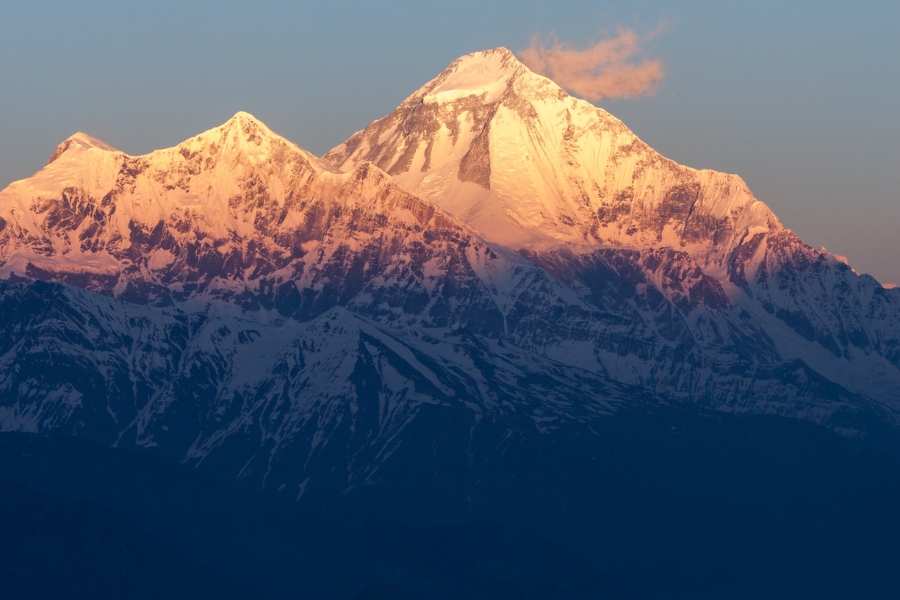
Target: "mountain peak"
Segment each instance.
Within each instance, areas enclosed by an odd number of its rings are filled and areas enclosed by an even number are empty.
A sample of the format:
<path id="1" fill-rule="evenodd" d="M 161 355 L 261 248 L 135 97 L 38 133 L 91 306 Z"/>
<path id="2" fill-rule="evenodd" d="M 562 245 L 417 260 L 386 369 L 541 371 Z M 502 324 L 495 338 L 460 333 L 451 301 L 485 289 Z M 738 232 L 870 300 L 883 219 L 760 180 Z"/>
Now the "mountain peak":
<path id="1" fill-rule="evenodd" d="M 226 157 L 228 161 L 248 161 L 253 164 L 262 165 L 277 157 L 281 160 L 288 155 L 297 155 L 302 156 L 303 161 L 318 171 L 334 170 L 325 166 L 313 155 L 273 131 L 263 122 L 249 113 L 240 111 L 223 124 L 195 136 L 179 144 L 174 150 L 178 152 L 199 153 L 219 161 Z"/>
<path id="2" fill-rule="evenodd" d="M 268 129 L 263 122 L 248 112 L 243 111 L 239 111 L 221 126 L 226 128 L 237 127 L 254 126 Z"/>
<path id="3" fill-rule="evenodd" d="M 239 111 L 232 117 L 222 125 L 213 129 L 219 131 L 227 136 L 232 136 L 244 142 L 250 142 L 258 145 L 263 138 L 279 137 L 260 120 L 249 113 L 243 111 Z"/>
<path id="4" fill-rule="evenodd" d="M 471 53 L 456 60 L 437 77 L 414 94 L 411 99 L 421 100 L 426 103 L 451 101 L 470 96 L 485 96 L 484 102 L 489 103 L 496 101 L 516 78 L 530 72 L 507 48 L 499 47 L 493 49 Z"/>
<path id="5" fill-rule="evenodd" d="M 612 245 L 639 248 L 670 246 L 691 252 L 702 264 L 721 269 L 736 244 L 770 228 L 777 220 L 766 207 L 755 200 L 740 177 L 690 169 L 665 159 L 638 138 L 622 122 L 600 108 L 571 96 L 550 80 L 531 71 L 507 49 L 502 47 L 462 56 L 405 101 L 390 115 L 377 121 L 327 154 L 323 160 L 345 171 L 364 161 L 373 162 L 410 190 L 472 226 L 494 241 L 516 249 L 542 250 L 562 244 L 586 247 Z"/>
<path id="6" fill-rule="evenodd" d="M 496 48 L 478 51 L 465 55 L 455 60 L 445 71 L 461 67 L 473 65 L 490 65 L 496 68 L 508 70 L 524 66 L 509 49 L 501 46 Z"/>
<path id="7" fill-rule="evenodd" d="M 95 148 L 101 150 L 111 152 L 118 152 L 115 148 L 83 132 L 77 132 L 58 145 L 46 164 L 51 164 L 63 154 L 72 148 L 89 149 Z"/>

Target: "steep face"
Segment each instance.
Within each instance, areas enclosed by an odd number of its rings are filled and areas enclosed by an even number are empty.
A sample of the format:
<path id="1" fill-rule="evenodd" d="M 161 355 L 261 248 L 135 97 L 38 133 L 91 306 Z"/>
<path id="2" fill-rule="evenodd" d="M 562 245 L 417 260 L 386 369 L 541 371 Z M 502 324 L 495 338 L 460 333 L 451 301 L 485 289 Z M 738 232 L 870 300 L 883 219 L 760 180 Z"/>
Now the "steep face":
<path id="1" fill-rule="evenodd" d="M 846 433 L 865 436 L 876 425 L 900 423 L 900 291 L 885 289 L 801 242 L 729 176 L 681 168 L 657 156 L 608 114 L 571 98 L 500 51 L 463 58 L 390 117 L 354 137 L 344 148 L 385 165 L 393 177 L 371 162 L 346 159 L 343 173 L 287 142 L 245 113 L 174 148 L 132 158 L 80 133 L 64 142 L 43 171 L 0 192 L 0 276 L 15 284 L 6 293 L 0 394 L 0 427 L 76 433 L 89 429 L 97 439 L 159 445 L 180 460 L 223 461 L 222 469 L 268 482 L 270 473 L 309 461 L 309 474 L 327 478 L 338 458 L 364 453 L 351 479 L 365 483 L 424 406 L 458 415 L 466 430 L 490 414 L 499 428 L 511 418 L 545 434 L 559 421 L 589 423 L 594 415 L 641 393 L 737 412 L 774 414 L 808 419 Z M 74 304 L 62 302 L 63 294 L 34 280 L 61 282 L 148 307 L 73 294 Z M 675 203 L 678 176 L 697 184 L 697 201 Z M 723 211 L 723 229 L 691 238 L 692 227 Z M 415 177 L 432 198 L 425 201 L 394 180 Z M 32 318 L 27 308 L 36 289 L 52 307 Z M 643 190 L 612 211 L 610 190 Z M 535 200 L 537 225 L 524 226 L 518 216 Z M 485 241 L 471 223 L 507 240 L 508 246 Z M 461 201 L 468 224 L 440 209 Z M 405 144 L 408 161 L 393 153 L 391 144 Z M 302 484 L 286 471 L 273 479 Z M 540 186 L 523 196 L 521 182 Z"/>
<path id="2" fill-rule="evenodd" d="M 0 283 L 0 431 L 27 431 L 74 435 L 109 444 L 152 447 L 169 457 L 296 497 L 311 493 L 323 498 L 372 483 L 398 447 L 409 445 L 408 429 L 428 430 L 432 418 L 465 434 L 450 441 L 454 448 L 484 428 L 495 433 L 549 433 L 561 427 L 590 423 L 624 404 L 655 403 L 653 395 L 612 382 L 602 376 L 472 333 L 472 328 L 400 328 L 387 326 L 337 306 L 307 321 L 260 319 L 258 314 L 228 315 L 220 311 L 186 312 L 176 307 L 141 306 L 62 285 L 36 282 L 27 285 Z M 497 448 L 495 443 L 479 458 L 488 458 Z M 419 440 L 430 453 L 434 451 L 430 440 Z"/>
<path id="3" fill-rule="evenodd" d="M 524 337 L 552 329 L 553 306 L 562 304 L 573 318 L 588 319 L 594 309 L 581 302 L 576 294 L 516 253 L 486 245 L 472 229 L 404 189 L 372 163 L 364 163 L 349 173 L 335 173 L 248 115 L 241 113 L 223 126 L 200 135 L 176 147 L 133 158 L 78 136 L 66 143 L 43 171 L 11 186 L 0 195 L 0 212 L 8 217 L 0 241 L 0 274 L 9 280 L 32 279 L 63 282 L 140 304 L 162 305 L 195 300 L 202 306 L 213 299 L 226 301 L 225 310 L 244 309 L 307 321 L 339 305 L 398 326 L 466 327 L 488 336 L 512 335 Z"/>
<path id="4" fill-rule="evenodd" d="M 464 56 L 402 103 L 396 111 L 359 132 L 323 158 L 338 168 L 350 168 L 362 161 L 374 161 L 404 185 L 500 243 L 519 251 L 576 289 L 590 289 L 589 301 L 601 290 L 620 290 L 605 297 L 601 308 L 652 306 L 657 292 L 665 296 L 670 318 L 649 310 L 642 319 L 659 338 L 675 341 L 681 334 L 697 349 L 708 342 L 692 311 L 708 318 L 720 311 L 729 313 L 729 327 L 757 341 L 737 344 L 765 356 L 775 347 L 780 357 L 808 361 L 820 372 L 857 392 L 900 402 L 897 354 L 900 341 L 900 303 L 871 278 L 860 277 L 829 253 L 811 248 L 783 226 L 766 205 L 756 200 L 740 177 L 682 167 L 656 153 L 606 111 L 571 97 L 549 80 L 532 73 L 503 48 Z M 696 281 L 727 299 L 701 311 L 684 299 L 697 294 Z M 689 389 L 694 397 L 708 393 L 680 378 L 674 389 Z M 630 301 L 629 286 L 639 290 L 637 303 Z M 653 381 L 655 375 L 645 371 L 641 382 Z M 615 373 L 618 367 L 606 360 L 605 367 Z"/>
<path id="5" fill-rule="evenodd" d="M 78 134 L 60 146 L 48 166 L 32 178 L 15 183 L 0 194 L 0 276 L 14 281 L 20 278 L 60 281 L 138 303 L 163 304 L 195 298 L 228 300 L 246 309 L 276 309 L 286 316 L 309 318 L 339 304 L 347 304 L 368 288 L 379 288 L 356 302 L 403 306 L 414 314 L 444 315 L 443 323 L 450 321 L 443 281 L 452 278 L 454 290 L 469 290 L 467 304 L 489 312 L 495 325 L 503 320 L 492 297 L 491 272 L 538 270 L 511 252 L 505 258 L 489 250 L 470 229 L 405 190 L 372 164 L 363 164 L 351 172 L 335 173 L 304 151 L 276 135 L 247 114 L 240 113 L 227 123 L 172 148 L 133 158 Z"/>
<path id="6" fill-rule="evenodd" d="M 239 113 L 224 125 L 197 136 L 176 147 L 133 158 L 79 133 L 60 145 L 46 167 L 32 178 L 14 183 L 0 194 L 0 215 L 5 225 L 0 235 L 0 275 L 62 280 L 107 293 L 135 296 L 145 291 L 150 301 L 160 290 L 146 288 L 158 283 L 178 293 L 179 288 L 205 286 L 218 276 L 241 279 L 282 266 L 296 251 L 285 232 L 297 229 L 302 209 L 300 202 L 316 200 L 314 189 L 339 185 L 338 179 L 321 177 L 328 172 L 314 157 L 274 134 L 247 113 Z"/>
<path id="7" fill-rule="evenodd" d="M 842 257 L 811 248 L 789 230 L 773 235 L 756 235 L 736 251 L 729 278 L 742 291 L 740 304 L 753 314 L 755 320 L 766 327 L 779 350 L 786 357 L 801 358 L 828 377 L 878 398 L 890 398 L 900 402 L 899 380 L 900 368 L 900 292 L 885 288 L 869 275 L 858 275 Z"/>
<path id="8" fill-rule="evenodd" d="M 778 220 L 765 205 L 755 200 L 740 177 L 679 166 L 650 149 L 619 121 L 600 108 L 571 97 L 550 80 L 532 73 L 507 50 L 503 48 L 464 56 L 406 100 L 390 115 L 377 121 L 327 154 L 323 159 L 343 170 L 371 160 L 409 189 L 430 200 L 498 242 L 515 249 L 541 250 L 557 244 L 673 247 L 690 252 L 706 270 L 724 272 L 729 255 L 748 235 L 783 229 Z"/>

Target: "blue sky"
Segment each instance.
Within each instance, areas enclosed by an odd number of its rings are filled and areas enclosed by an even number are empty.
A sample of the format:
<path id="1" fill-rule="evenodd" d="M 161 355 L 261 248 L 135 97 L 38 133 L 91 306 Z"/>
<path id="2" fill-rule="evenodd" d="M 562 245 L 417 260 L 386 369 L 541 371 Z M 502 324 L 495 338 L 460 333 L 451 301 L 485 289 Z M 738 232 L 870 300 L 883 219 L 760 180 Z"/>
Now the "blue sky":
<path id="1" fill-rule="evenodd" d="M 648 0 L 613 2 L 511 0 L 438 2 L 336 0 L 329 3 L 225 2 L 36 2 L 2 7 L 0 26 L 0 186 L 38 171 L 58 143 L 79 129 L 134 155 L 170 145 L 223 122 L 239 109 L 251 112 L 279 133 L 319 155 L 395 106 L 461 54 L 502 45 L 519 52 L 537 35 L 554 35 L 558 40 L 581 48 L 614 34 L 617 25 L 645 33 L 666 22 L 666 30 L 643 46 L 644 57 L 662 62 L 666 77 L 655 95 L 596 102 L 621 119 L 653 147 L 679 163 L 741 174 L 755 193 L 807 242 L 848 256 L 856 269 L 900 284 L 900 39 L 900 2 L 781 2 L 731 3 Z"/>

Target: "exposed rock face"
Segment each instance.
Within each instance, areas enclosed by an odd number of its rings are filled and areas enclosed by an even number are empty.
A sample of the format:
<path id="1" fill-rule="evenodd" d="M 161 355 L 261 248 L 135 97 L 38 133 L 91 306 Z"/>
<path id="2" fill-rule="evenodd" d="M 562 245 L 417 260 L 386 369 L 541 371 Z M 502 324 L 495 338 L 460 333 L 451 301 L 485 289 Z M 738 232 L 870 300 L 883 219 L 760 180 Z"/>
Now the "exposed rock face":
<path id="1" fill-rule="evenodd" d="M 80 133 L 61 145 L 46 168 L 34 178 L 14 184 L 3 193 L 2 210 L 10 226 L 3 232 L 2 256 L 4 273 L 59 280 L 139 302 L 161 303 L 182 300 L 203 292 L 252 304 L 254 294 L 244 286 L 223 284 L 227 281 L 253 281 L 256 290 L 258 282 L 287 267 L 301 253 L 304 242 L 317 236 L 342 185 L 351 178 L 334 176 L 312 156 L 274 134 L 250 116 L 240 113 L 221 127 L 198 136 L 177 147 L 134 158 L 108 148 L 71 142 L 87 136 Z"/>
<path id="2" fill-rule="evenodd" d="M 895 357 L 900 328 L 896 300 L 871 278 L 858 276 L 834 256 L 808 247 L 783 225 L 765 204 L 755 199 L 739 176 L 682 167 L 656 153 L 606 111 L 569 96 L 552 81 L 530 72 L 504 48 L 464 56 L 406 100 L 394 112 L 351 137 L 323 158 L 338 168 L 350 168 L 364 160 L 386 167 L 401 184 L 470 224 L 488 238 L 519 251 L 571 284 L 594 289 L 611 277 L 645 288 L 648 279 L 663 285 L 667 299 L 683 310 L 678 278 L 687 273 L 702 272 L 707 290 L 714 283 L 728 301 L 715 306 L 728 313 L 731 325 L 741 330 L 749 313 L 759 332 L 778 356 L 815 362 L 817 371 L 855 391 L 900 403 Z M 636 254 L 627 248 L 654 259 L 630 269 L 583 271 L 584 264 L 602 256 L 604 264 L 628 262 Z M 479 157 L 488 184 L 470 186 L 474 157 Z M 683 380 L 664 391 L 687 391 Z M 658 279 L 659 273 L 678 273 L 674 278 Z M 566 279 L 574 273 L 583 273 L 584 279 Z"/>
<path id="3" fill-rule="evenodd" d="M 782 231 L 782 225 L 766 206 L 756 200 L 740 177 L 683 167 L 657 154 L 608 112 L 568 95 L 553 82 L 529 71 L 505 48 L 465 56 L 404 101 L 396 111 L 359 132 L 325 156 L 324 160 L 344 170 L 370 160 L 388 172 L 400 183 L 476 228 L 489 238 L 514 249 L 542 250 L 557 244 L 680 248 L 690 253 L 706 269 L 724 269 L 733 251 L 751 231 Z"/>
<path id="4" fill-rule="evenodd" d="M 133 158 L 81 133 L 62 143 L 42 171 L 0 193 L 0 429 L 69 432 L 110 443 L 157 446 L 163 453 L 296 496 L 368 485 L 412 431 L 430 430 L 421 423 L 454 423 L 445 434 L 467 453 L 466 436 L 494 451 L 519 431 L 551 436 L 561 429 L 591 436 L 591 423 L 624 404 L 687 402 L 731 412 L 769 414 L 806 419 L 856 437 L 900 425 L 900 293 L 801 243 L 735 176 L 692 170 L 661 158 L 606 112 L 565 95 L 554 83 L 530 73 L 506 50 L 465 56 L 397 108 L 320 160 L 282 138 L 246 113 L 172 148 Z"/>

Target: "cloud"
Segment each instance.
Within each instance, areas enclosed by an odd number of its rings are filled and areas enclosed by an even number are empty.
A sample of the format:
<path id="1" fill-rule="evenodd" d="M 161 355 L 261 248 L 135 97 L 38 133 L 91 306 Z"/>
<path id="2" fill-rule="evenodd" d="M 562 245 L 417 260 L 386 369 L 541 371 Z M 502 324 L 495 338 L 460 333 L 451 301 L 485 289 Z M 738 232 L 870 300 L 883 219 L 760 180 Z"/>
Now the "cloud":
<path id="1" fill-rule="evenodd" d="M 601 41 L 583 50 L 576 49 L 567 44 L 554 43 L 550 46 L 536 35 L 532 40 L 531 46 L 519 53 L 520 60 L 533 71 L 549 78 L 565 89 L 588 100 L 595 101 L 605 98 L 629 98 L 656 92 L 663 80 L 666 71 L 660 61 L 647 59 L 637 62 L 644 45 L 666 28 L 666 24 L 661 24 L 655 30 L 641 37 L 631 29 L 618 27 L 615 36 Z"/>

